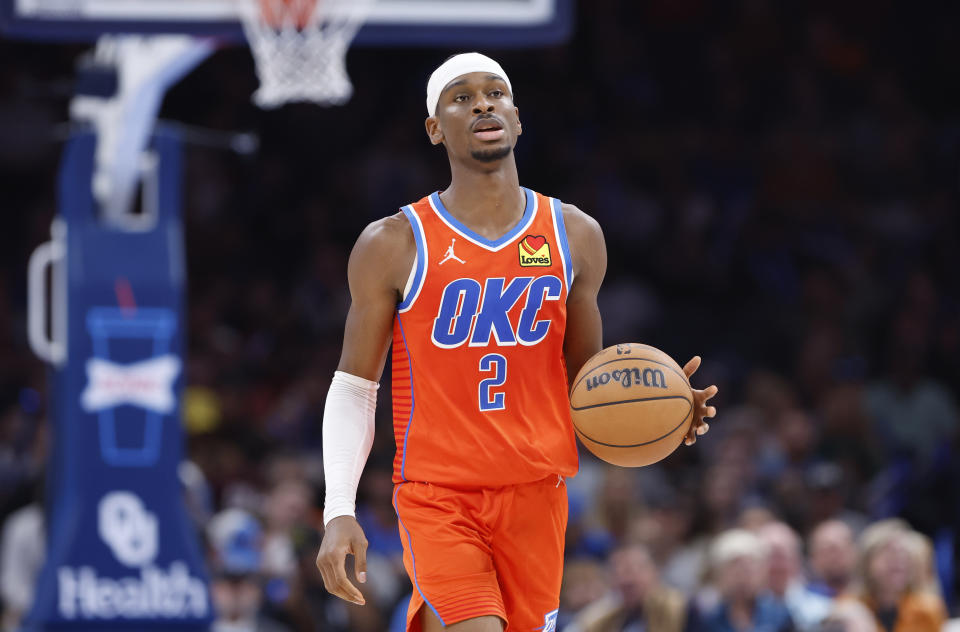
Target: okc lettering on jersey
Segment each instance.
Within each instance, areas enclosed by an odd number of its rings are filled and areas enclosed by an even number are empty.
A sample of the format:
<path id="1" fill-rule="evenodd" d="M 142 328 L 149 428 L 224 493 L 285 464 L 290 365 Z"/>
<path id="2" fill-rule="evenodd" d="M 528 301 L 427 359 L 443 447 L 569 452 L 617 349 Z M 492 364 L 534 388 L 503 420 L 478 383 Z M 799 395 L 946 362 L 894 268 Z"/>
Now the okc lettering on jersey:
<path id="1" fill-rule="evenodd" d="M 546 275 L 538 277 L 514 277 L 508 284 L 505 277 L 487 278 L 483 288 L 477 280 L 470 278 L 461 278 L 450 282 L 444 289 L 432 332 L 432 342 L 440 348 L 453 348 L 461 346 L 469 340 L 469 347 L 489 346 L 491 335 L 498 346 L 536 345 L 546 337 L 552 321 L 538 319 L 538 315 L 545 301 L 560 300 L 564 283 L 556 276 Z M 509 313 L 525 294 L 526 299 L 516 327 L 510 322 Z"/>

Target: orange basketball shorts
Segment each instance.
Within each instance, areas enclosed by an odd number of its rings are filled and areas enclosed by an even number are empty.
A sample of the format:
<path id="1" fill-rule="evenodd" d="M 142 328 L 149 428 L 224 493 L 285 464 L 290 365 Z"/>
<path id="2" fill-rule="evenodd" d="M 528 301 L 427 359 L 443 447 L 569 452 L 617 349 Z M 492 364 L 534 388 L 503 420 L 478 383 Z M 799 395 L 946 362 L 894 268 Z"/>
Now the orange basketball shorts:
<path id="1" fill-rule="evenodd" d="M 555 632 L 562 575 L 564 542 L 568 508 L 566 486 L 558 475 L 532 483 L 496 488 L 464 490 L 417 482 L 407 482 L 395 485 L 394 500 L 404 552 L 404 564 L 414 586 L 407 616 L 407 632 L 420 632 L 420 610 L 427 607 L 446 625 L 481 616 L 493 615 L 502 618 L 510 632 L 530 631 Z"/>

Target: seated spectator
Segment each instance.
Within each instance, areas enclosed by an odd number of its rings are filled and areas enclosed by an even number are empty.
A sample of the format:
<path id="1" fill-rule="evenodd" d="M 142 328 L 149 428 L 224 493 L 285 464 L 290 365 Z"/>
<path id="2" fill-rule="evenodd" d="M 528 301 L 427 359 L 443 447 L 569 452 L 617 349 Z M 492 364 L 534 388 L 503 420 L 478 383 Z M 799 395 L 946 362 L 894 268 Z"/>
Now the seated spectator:
<path id="1" fill-rule="evenodd" d="M 269 602 L 276 607 L 288 601 L 297 579 L 297 560 L 295 543 L 299 536 L 299 531 L 306 528 L 309 521 L 308 513 L 313 501 L 313 492 L 309 485 L 301 478 L 289 477 L 277 481 L 272 485 L 264 499 L 262 516 L 264 524 L 261 551 L 261 571 L 266 581 L 265 594 Z"/>
<path id="2" fill-rule="evenodd" d="M 874 617 L 868 608 L 859 601 L 845 599 L 841 599 L 834 604 L 829 615 L 820 628 L 820 632 L 879 632 Z"/>
<path id="3" fill-rule="evenodd" d="M 720 534 L 713 543 L 710 554 L 713 575 L 719 591 L 720 601 L 705 617 L 704 624 L 698 629 L 709 632 L 791 632 L 795 629 L 788 610 L 767 588 L 768 549 L 765 543 L 757 535 L 742 529 L 733 529 Z"/>
<path id="4" fill-rule="evenodd" d="M 796 532 L 783 522 L 772 522 L 759 528 L 757 533 L 768 549 L 768 586 L 773 594 L 787 607 L 796 628 L 801 631 L 812 630 L 826 618 L 831 606 L 830 599 L 808 589 L 801 565 L 802 556 L 800 540 Z"/>
<path id="5" fill-rule="evenodd" d="M 694 534 L 696 507 L 694 498 L 676 493 L 651 512 L 650 516 L 658 527 L 655 537 L 646 536 L 642 541 L 648 545 L 658 563 L 664 583 L 679 590 L 688 595 L 693 594 L 701 582 L 704 571 L 710 539 L 706 534 Z"/>
<path id="6" fill-rule="evenodd" d="M 829 520 L 839 520 L 846 524 L 855 532 L 860 532 L 871 522 L 866 515 L 857 510 L 851 500 L 851 473 L 838 462 L 824 461 L 813 466 L 807 471 L 804 491 L 807 512 L 802 523 L 808 532 L 816 525 Z"/>
<path id="7" fill-rule="evenodd" d="M 610 557 L 610 566 L 614 591 L 586 608 L 565 628 L 565 632 L 676 632 L 697 629 L 689 619 L 686 601 L 682 594 L 661 584 L 658 571 L 646 547 L 639 544 L 631 544 L 615 550 Z"/>
<path id="8" fill-rule="evenodd" d="M 262 533 L 260 525 L 253 516 L 239 509 L 227 509 L 212 518 L 207 530 L 211 551 L 210 565 L 212 573 L 211 594 L 216 616 L 211 632 L 285 632 L 287 628 L 261 614 L 264 597 L 261 572 L 262 544 Z"/>
<path id="9" fill-rule="evenodd" d="M 854 573 L 857 555 L 853 532 L 845 522 L 838 520 L 828 520 L 816 526 L 809 537 L 809 562 L 812 578 L 810 586 L 812 590 L 828 597 L 833 598 L 847 591 Z"/>
<path id="10" fill-rule="evenodd" d="M 865 393 L 865 405 L 872 419 L 874 433 L 882 439 L 888 459 L 907 458 L 918 465 L 931 466 L 936 458 L 936 453 L 949 444 L 960 427 L 960 416 L 948 389 L 938 381 L 924 376 L 925 343 L 911 314 L 905 310 L 894 321 L 895 330 L 890 344 L 887 376 L 870 386 Z"/>
<path id="11" fill-rule="evenodd" d="M 0 540 L 0 597 L 3 603 L 3 613 L 0 629 L 7 631 L 17 630 L 21 621 L 33 604 L 34 587 L 45 557 L 45 530 L 43 510 L 40 504 L 35 502 L 19 509 L 9 515 L 3 525 Z"/>
<path id="12" fill-rule="evenodd" d="M 609 585 L 604 564 L 592 558 L 583 557 L 566 561 L 564 568 L 560 597 L 560 605 L 557 620 L 557 629 L 562 629 L 569 623 L 585 608 L 603 598 L 609 589 Z"/>
<path id="13" fill-rule="evenodd" d="M 935 594 L 939 597 L 943 596 L 937 573 L 934 548 L 930 539 L 924 534 L 912 530 L 907 533 L 905 538 L 907 547 L 911 554 L 917 569 L 917 590 Z"/>
<path id="14" fill-rule="evenodd" d="M 858 564 L 858 596 L 871 610 L 880 629 L 889 632 L 939 632 L 946 620 L 946 609 L 941 598 L 928 588 L 915 548 L 912 532 L 901 520 L 888 520 L 874 524 L 862 534 L 860 542 L 861 555 Z"/>

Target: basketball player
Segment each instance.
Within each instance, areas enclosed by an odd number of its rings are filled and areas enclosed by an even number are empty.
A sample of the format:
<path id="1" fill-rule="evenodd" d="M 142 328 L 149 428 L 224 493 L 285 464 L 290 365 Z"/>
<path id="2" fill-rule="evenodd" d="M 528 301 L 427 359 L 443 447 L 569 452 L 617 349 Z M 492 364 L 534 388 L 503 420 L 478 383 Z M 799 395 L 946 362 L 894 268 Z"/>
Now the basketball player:
<path id="1" fill-rule="evenodd" d="M 394 427 L 397 449 L 394 465 L 394 502 L 404 549 L 404 563 L 414 587 L 407 618 L 408 630 L 471 632 L 554 630 L 560 590 L 567 505 L 564 478 L 578 473 L 578 454 L 569 410 L 568 381 L 601 346 L 601 322 L 596 298 L 606 267 L 605 245 L 599 225 L 579 209 L 520 186 L 513 150 L 522 129 L 508 76 L 496 61 L 475 52 L 452 57 L 435 70 L 428 82 L 426 131 L 432 144 L 445 146 L 452 173 L 450 186 L 366 227 L 352 251 L 347 272 L 352 302 L 347 318 L 342 355 L 327 397 L 323 426 L 326 486 L 325 535 L 316 561 L 328 592 L 360 605 L 365 599 L 345 573 L 345 556 L 354 555 L 357 582 L 366 581 L 366 539 L 354 515 L 355 491 L 373 440 L 376 391 L 391 341 Z M 706 402 L 718 389 L 695 390 L 695 415 L 687 444 L 709 429 L 703 419 L 716 413 Z M 689 377 L 701 362 L 695 357 L 684 369 Z"/>

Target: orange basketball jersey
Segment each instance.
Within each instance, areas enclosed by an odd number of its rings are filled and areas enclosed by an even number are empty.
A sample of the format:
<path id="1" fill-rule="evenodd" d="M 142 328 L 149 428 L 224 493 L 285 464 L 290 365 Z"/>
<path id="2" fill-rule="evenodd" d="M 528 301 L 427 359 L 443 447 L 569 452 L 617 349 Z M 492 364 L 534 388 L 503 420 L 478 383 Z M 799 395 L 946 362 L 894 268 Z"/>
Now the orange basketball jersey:
<path id="1" fill-rule="evenodd" d="M 393 413 L 397 451 L 394 464 L 394 482 L 419 481 L 456 487 L 493 487 L 531 482 L 553 474 L 572 476 L 578 471 L 578 457 L 570 413 L 563 344 L 566 321 L 566 299 L 574 274 L 559 201 L 524 189 L 527 205 L 519 223 L 499 239 L 489 240 L 468 229 L 446 210 L 437 192 L 402 209 L 413 229 L 417 250 L 416 260 L 395 318 L 392 354 Z"/>

